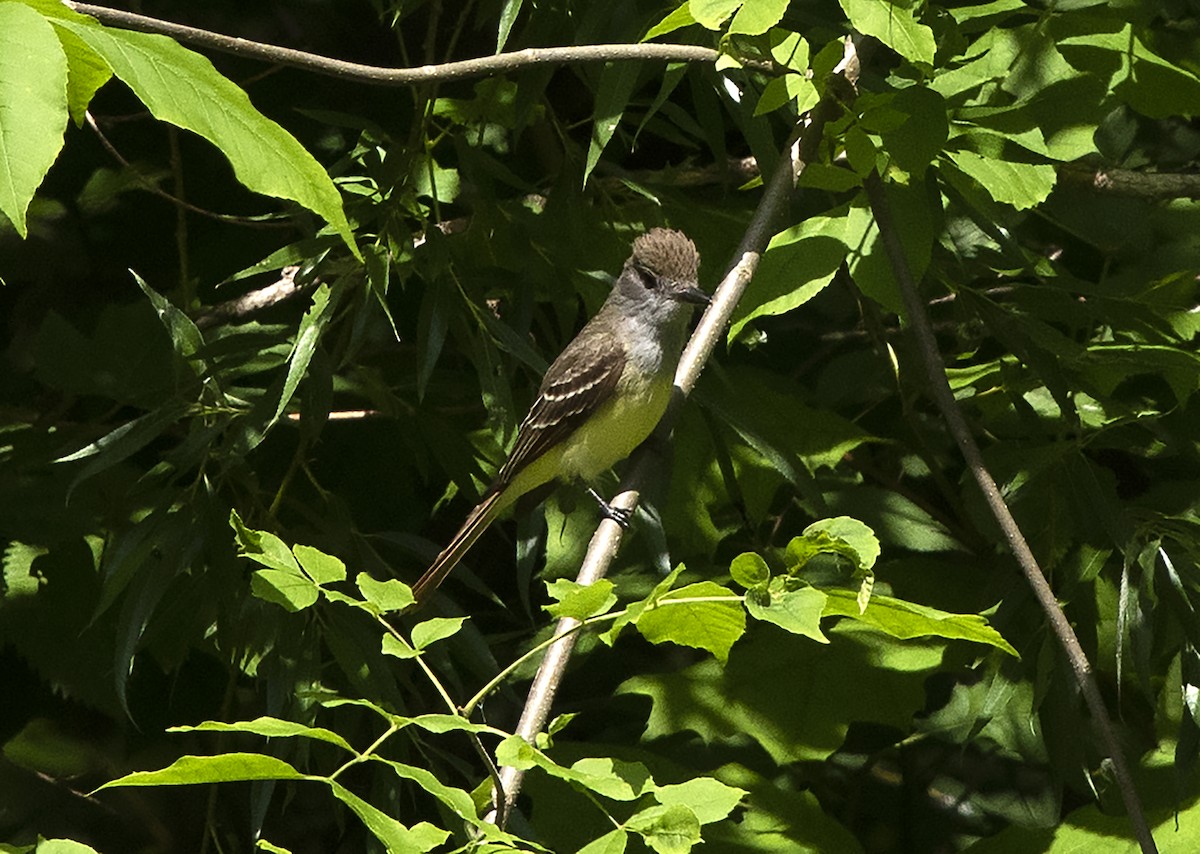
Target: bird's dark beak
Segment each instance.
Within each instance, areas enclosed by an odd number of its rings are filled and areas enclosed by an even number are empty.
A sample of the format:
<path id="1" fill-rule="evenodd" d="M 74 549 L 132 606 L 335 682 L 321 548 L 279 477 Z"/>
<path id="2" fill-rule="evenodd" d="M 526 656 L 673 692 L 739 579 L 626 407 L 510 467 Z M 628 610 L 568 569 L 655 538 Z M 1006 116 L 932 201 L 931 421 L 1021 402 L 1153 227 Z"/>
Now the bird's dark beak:
<path id="1" fill-rule="evenodd" d="M 705 292 L 694 286 L 690 286 L 679 289 L 675 291 L 675 297 L 678 301 L 688 303 L 706 305 L 711 304 L 711 297 Z"/>

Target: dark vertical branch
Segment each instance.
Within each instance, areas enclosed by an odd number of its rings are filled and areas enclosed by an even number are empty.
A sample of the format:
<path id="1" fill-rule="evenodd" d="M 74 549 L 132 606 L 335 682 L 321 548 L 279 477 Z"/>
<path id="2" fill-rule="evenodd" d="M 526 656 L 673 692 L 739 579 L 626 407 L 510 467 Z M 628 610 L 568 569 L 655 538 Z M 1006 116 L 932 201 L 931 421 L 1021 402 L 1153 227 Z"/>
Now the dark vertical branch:
<path id="1" fill-rule="evenodd" d="M 1086 655 L 988 469 L 968 424 L 951 391 L 931 325 L 909 269 L 905 252 L 891 218 L 883 183 L 876 172 L 865 181 L 866 192 L 891 265 L 899 285 L 910 328 L 917 343 L 928 390 L 944 419 L 1010 548 L 1066 654 L 1089 709 L 1105 750 L 1111 759 L 1117 782 L 1137 839 L 1144 853 L 1157 851 L 1128 767 Z"/>

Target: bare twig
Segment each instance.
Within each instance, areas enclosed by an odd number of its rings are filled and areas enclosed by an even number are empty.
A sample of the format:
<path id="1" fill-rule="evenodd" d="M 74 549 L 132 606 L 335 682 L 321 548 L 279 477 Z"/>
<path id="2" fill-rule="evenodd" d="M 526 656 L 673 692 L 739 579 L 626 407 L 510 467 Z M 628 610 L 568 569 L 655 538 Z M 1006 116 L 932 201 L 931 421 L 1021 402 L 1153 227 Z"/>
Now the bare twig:
<path id="1" fill-rule="evenodd" d="M 717 50 L 701 46 L 657 43 L 588 45 L 563 47 L 533 48 L 472 59 L 410 68 L 373 66 L 345 61 L 303 51 L 242 39 L 106 7 L 63 0 L 69 8 L 110 25 L 169 36 L 183 42 L 244 57 L 299 68 L 349 81 L 388 86 L 407 86 L 422 82 L 454 80 L 502 73 L 533 65 L 558 65 L 568 63 L 643 60 L 712 63 L 721 55 Z M 776 73 L 776 67 L 770 63 L 744 60 L 742 64 L 757 71 Z"/>
<path id="2" fill-rule="evenodd" d="M 144 175 L 128 161 L 112 143 L 102 131 L 92 113 L 88 110 L 85 114 L 85 120 L 108 153 L 130 173 L 144 189 L 180 208 L 219 221 L 263 228 L 290 228 L 293 224 L 286 222 L 274 222 L 234 215 L 224 214 L 201 208 L 163 190 Z"/>
<path id="3" fill-rule="evenodd" d="M 271 284 L 208 308 L 196 315 L 194 320 L 198 328 L 202 330 L 212 327 L 220 323 L 240 319 L 298 295 L 304 289 L 295 282 L 295 277 L 301 268 L 297 266 L 289 266 L 282 269 L 279 280 Z"/>
<path id="4" fill-rule="evenodd" d="M 949 385 L 931 325 L 911 274 L 903 247 L 891 217 L 882 180 L 875 172 L 865 180 L 865 189 L 891 265 L 897 279 L 910 326 L 918 346 L 929 392 L 943 417 L 1010 548 L 1066 654 L 1113 768 L 1134 832 L 1143 852 L 1157 851 L 1122 750 L 1119 744 L 1089 661 L 1024 537 L 983 460 L 981 452 Z"/>
<path id="5" fill-rule="evenodd" d="M 693 388 L 751 278 L 772 232 L 772 226 L 821 137 L 831 103 L 828 99 L 817 106 L 788 143 L 726 273 L 684 351 L 676 373 L 673 402 L 656 431 L 658 435 L 669 435 L 677 416 L 680 405 Z M 549 648 L 532 683 L 515 733 L 530 741 L 542 730 L 578 637 L 578 621 L 568 618 L 559 621 L 554 633 L 561 638 Z M 604 576 L 617 552 L 624 531 L 611 518 L 602 521 L 593 536 L 576 581 L 587 586 Z M 611 505 L 630 511 L 636 507 L 643 484 L 648 483 L 655 460 L 644 449 L 635 455 Z M 524 771 L 505 766 L 501 771 L 503 800 L 489 815 L 491 822 L 510 814 L 522 787 Z"/>
<path id="6" fill-rule="evenodd" d="M 1156 200 L 1181 199 L 1200 199 L 1200 174 L 1146 172 L 1126 169 L 1095 169 L 1073 164 L 1059 167 L 1058 174 L 1061 181 L 1075 186 L 1086 187 L 1105 193 L 1140 197 Z"/>

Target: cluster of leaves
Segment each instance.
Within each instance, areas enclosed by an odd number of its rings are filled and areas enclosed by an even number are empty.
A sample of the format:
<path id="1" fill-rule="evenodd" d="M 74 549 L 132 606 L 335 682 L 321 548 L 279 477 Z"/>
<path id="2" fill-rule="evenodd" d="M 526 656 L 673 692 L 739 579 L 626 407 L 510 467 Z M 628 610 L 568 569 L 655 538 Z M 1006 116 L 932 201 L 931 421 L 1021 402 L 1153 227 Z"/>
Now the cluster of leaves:
<path id="1" fill-rule="evenodd" d="M 913 274 L 921 279 L 953 390 L 984 442 L 986 459 L 1093 661 L 1130 752 L 1160 843 L 1195 848 L 1200 744 L 1200 514 L 1195 204 L 1095 191 L 1097 169 L 1192 173 L 1200 155 L 1194 12 L 1179 5 L 840 2 L 837 6 L 752 0 L 534 6 L 511 0 L 443 19 L 440 4 L 373 3 L 417 64 L 511 47 L 666 39 L 716 45 L 717 63 L 537 67 L 375 99 L 296 69 L 246 84 L 272 122 L 206 60 L 166 38 L 108 28 L 51 0 L 0 1 L 0 211 L 13 227 L 0 236 L 10 341 L 0 382 L 0 535 L 5 538 L 0 636 L 12 705 L 1 718 L 0 834 L 18 850 L 77 851 L 258 841 L 263 850 L 482 848 L 688 851 L 700 839 L 723 850 L 1111 850 L 1128 833 L 1069 673 L 948 435 L 928 404 L 864 181 L 880 176 Z M 710 284 L 749 220 L 759 187 L 729 166 L 747 155 L 768 175 L 803 116 L 816 107 L 826 119 L 796 197 L 674 435 L 672 477 L 655 479 L 613 577 L 583 590 L 570 581 L 595 519 L 566 489 L 504 544 L 506 530 L 484 538 L 435 605 L 451 616 L 405 618 L 408 588 L 494 471 L 546 363 L 600 301 L 634 234 L 654 223 L 682 228 L 698 242 Z M 489 722 L 515 720 L 521 687 L 550 638 L 545 614 L 585 622 L 559 705 L 570 710 L 534 745 Z M 507 832 L 486 823 L 492 760 L 533 771 Z M 185 165 L 192 203 L 251 211 L 255 230 L 163 214 L 144 186 L 182 196 Z M 297 298 L 246 314 L 213 304 L 287 265 Z M 138 165 L 114 171 L 82 126 L 87 110 Z M 165 155 L 137 123 L 141 110 L 212 144 L 172 135 Z M 97 798 L 121 818 L 116 829 L 71 793 L 120 779 Z M 860 36 L 854 91 L 837 77 L 847 34 Z M 528 580 L 543 565 L 552 601 L 543 612 Z M 293 206 L 280 211 L 235 190 L 243 186 Z M 237 782 L 214 795 L 177 783 Z M 226 73 L 250 77 L 260 69 L 230 60 Z"/>

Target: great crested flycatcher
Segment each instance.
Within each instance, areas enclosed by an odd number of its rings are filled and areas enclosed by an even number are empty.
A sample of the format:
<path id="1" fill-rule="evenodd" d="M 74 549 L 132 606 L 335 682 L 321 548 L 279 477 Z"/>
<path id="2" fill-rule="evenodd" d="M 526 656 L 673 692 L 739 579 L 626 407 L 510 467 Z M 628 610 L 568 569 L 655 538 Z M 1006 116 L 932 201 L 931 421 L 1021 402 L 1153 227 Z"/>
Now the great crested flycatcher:
<path id="1" fill-rule="evenodd" d="M 548 368 L 533 406 L 520 424 L 513 450 L 488 490 L 447 546 L 412 588 L 419 604 L 435 590 L 494 519 L 521 496 L 557 478 L 591 480 L 628 455 L 649 436 L 667 408 L 693 305 L 709 302 L 708 296 L 696 286 L 699 254 L 691 240 L 677 230 L 654 228 L 634 240 L 632 251 L 603 306 Z"/>

